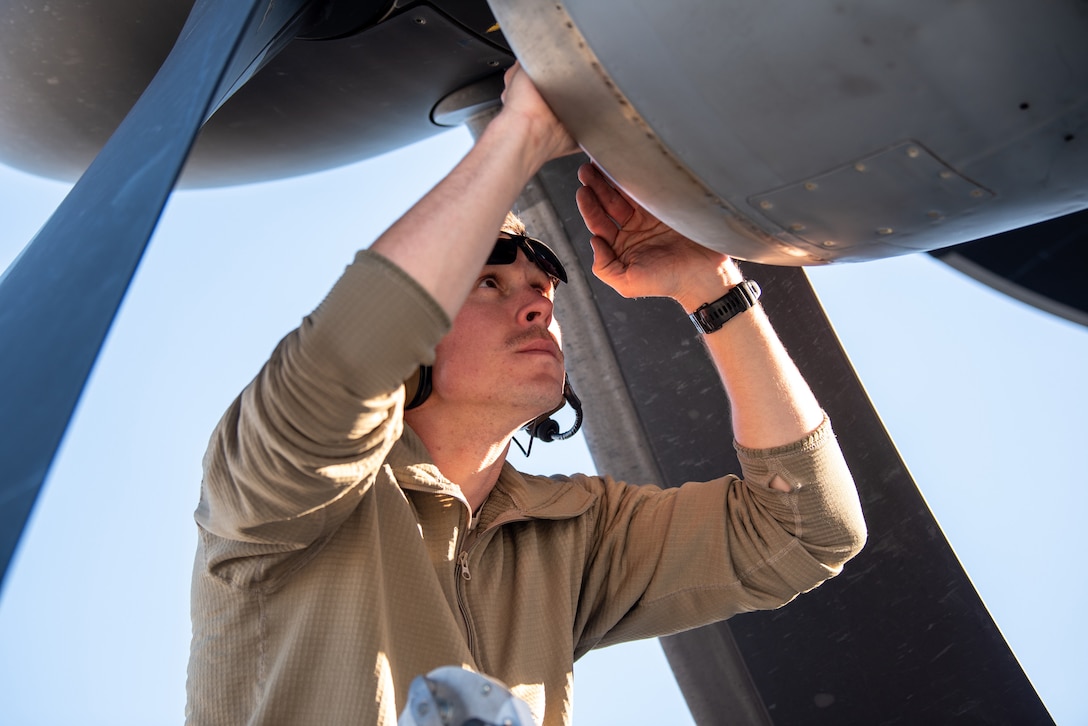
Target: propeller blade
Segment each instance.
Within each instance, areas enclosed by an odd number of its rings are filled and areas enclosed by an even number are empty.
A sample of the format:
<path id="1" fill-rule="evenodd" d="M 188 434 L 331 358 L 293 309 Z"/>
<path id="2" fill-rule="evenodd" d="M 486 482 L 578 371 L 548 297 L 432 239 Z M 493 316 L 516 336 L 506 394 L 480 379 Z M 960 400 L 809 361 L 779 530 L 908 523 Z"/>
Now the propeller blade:
<path id="1" fill-rule="evenodd" d="M 202 125 L 212 112 L 294 36 L 310 0 L 198 0 L 172 52 L 130 113 L 51 218 L 0 279 L 0 334 L 5 352 L 0 359 L 0 459 L 0 561 L 6 570 L 87 378 L 138 263 Z"/>
<path id="2" fill-rule="evenodd" d="M 1088 326 L 1088 288 L 1084 284 L 1084 273 L 1088 266 L 1088 209 L 1010 231 L 930 252 L 932 256 L 985 284 L 1020 301 L 1079 324 Z"/>
<path id="3" fill-rule="evenodd" d="M 779 610 L 746 613 L 725 621 L 663 638 L 663 648 L 696 723 L 792 724 L 959 723 L 1047 724 L 1053 721 L 957 559 L 861 384 L 803 270 L 744 263 L 743 270 L 764 287 L 762 306 L 833 423 L 859 491 L 869 530 L 868 544 L 840 575 Z M 586 438 L 598 469 L 632 482 L 652 481 L 671 486 L 740 471 L 738 458 L 722 433 L 731 431 L 729 405 L 717 374 L 686 317 L 669 300 L 624 300 L 591 275 L 592 251 L 574 200 L 579 157 L 564 157 L 547 164 L 517 204 L 529 227 L 552 244 L 571 276 L 556 308 L 563 325 L 568 371 L 585 404 Z"/>

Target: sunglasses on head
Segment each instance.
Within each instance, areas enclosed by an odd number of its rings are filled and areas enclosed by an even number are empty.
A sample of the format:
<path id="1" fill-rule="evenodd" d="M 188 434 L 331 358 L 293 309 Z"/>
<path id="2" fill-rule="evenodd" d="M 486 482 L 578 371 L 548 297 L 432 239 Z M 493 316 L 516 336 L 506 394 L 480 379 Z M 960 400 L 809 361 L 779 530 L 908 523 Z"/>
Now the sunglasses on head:
<path id="1" fill-rule="evenodd" d="M 563 266 L 554 252 L 539 240 L 526 236 L 502 231 L 503 237 L 499 237 L 486 263 L 488 265 L 505 265 L 514 263 L 519 249 L 523 251 L 527 258 L 550 277 L 565 283 L 567 282 L 567 276 Z"/>

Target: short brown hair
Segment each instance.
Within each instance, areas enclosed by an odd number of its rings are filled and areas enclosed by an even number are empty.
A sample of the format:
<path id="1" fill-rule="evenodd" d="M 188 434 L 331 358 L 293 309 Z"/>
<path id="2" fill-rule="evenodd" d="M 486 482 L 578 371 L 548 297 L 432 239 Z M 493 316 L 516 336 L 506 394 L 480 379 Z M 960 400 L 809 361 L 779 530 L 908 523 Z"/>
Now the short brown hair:
<path id="1" fill-rule="evenodd" d="M 524 236 L 526 233 L 526 227 L 524 223 L 514 211 L 509 211 L 499 231 L 514 235 Z"/>

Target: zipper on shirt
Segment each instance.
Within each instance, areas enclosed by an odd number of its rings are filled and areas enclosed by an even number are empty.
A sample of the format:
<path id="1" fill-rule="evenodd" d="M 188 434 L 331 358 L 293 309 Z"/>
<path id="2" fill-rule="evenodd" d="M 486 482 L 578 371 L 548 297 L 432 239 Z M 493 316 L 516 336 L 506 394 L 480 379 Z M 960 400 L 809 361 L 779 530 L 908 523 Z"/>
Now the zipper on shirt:
<path id="1" fill-rule="evenodd" d="M 468 562 L 469 556 L 466 537 L 462 535 L 457 543 L 458 553 L 455 566 L 458 577 L 455 588 L 457 603 L 465 623 L 465 629 L 467 640 L 467 646 L 474 659 L 477 657 L 472 621 L 465 600 L 464 586 L 471 578 L 471 573 Z M 471 523 L 471 510 L 468 515 Z"/>
<path id="2" fill-rule="evenodd" d="M 479 531 L 474 528 L 470 530 L 466 527 L 467 534 L 459 538 L 457 545 L 458 553 L 456 557 L 455 573 L 459 576 L 455 585 L 455 592 L 458 606 L 465 623 L 468 648 L 473 657 L 477 657 L 472 621 L 465 599 L 465 586 L 473 578 L 469 565 L 469 553 L 476 545 L 479 539 Z M 490 530 L 499 525 L 512 521 L 519 521 L 528 520 L 526 516 L 520 514 L 498 519 L 486 528 Z M 470 524 L 473 515 L 469 511 L 468 515 Z"/>
<path id="3" fill-rule="evenodd" d="M 468 561 L 469 557 L 467 550 L 462 550 L 459 556 L 459 569 L 461 578 L 466 581 L 471 580 L 471 574 Z"/>

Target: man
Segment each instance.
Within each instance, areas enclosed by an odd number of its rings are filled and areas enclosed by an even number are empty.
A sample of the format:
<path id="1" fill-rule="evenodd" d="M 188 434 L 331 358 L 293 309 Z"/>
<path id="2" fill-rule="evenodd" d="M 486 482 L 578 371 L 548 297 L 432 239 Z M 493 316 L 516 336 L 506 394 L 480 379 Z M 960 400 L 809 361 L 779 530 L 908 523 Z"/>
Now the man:
<path id="1" fill-rule="evenodd" d="M 561 274 L 542 245 L 524 240 L 505 215 L 523 186 L 545 161 L 575 151 L 575 144 L 516 65 L 508 74 L 504 108 L 457 167 L 354 262 L 316 311 L 280 343 L 270 360 L 227 412 L 211 438 L 197 515 L 200 538 L 194 577 L 188 721 L 197 724 L 282 723 L 395 723 L 412 678 L 440 666 L 461 664 L 503 680 L 547 726 L 569 723 L 573 661 L 595 646 L 683 630 L 750 609 L 776 607 L 834 575 L 860 548 L 866 533 L 852 482 L 821 410 L 756 304 L 705 337 L 733 405 L 734 432 L 745 474 L 663 491 L 582 475 L 546 478 L 520 474 L 504 463 L 510 439 L 521 426 L 562 401 L 564 367 L 553 301 Z M 722 297 L 743 281 L 732 261 L 679 235 L 640 209 L 588 165 L 580 171 L 579 207 L 593 236 L 594 273 L 625 296 L 670 296 L 691 312 Z M 405 412 L 405 382 L 420 365 L 432 365 L 432 390 L 420 406 Z"/>

